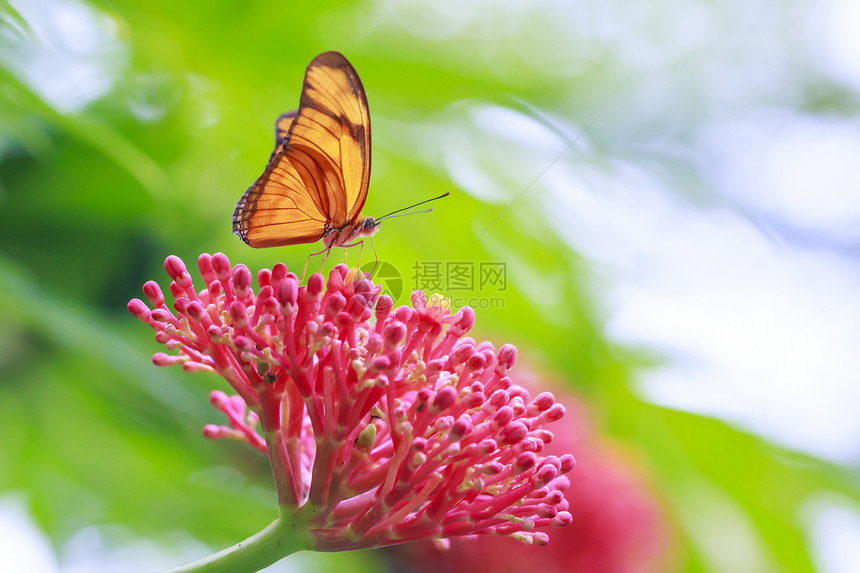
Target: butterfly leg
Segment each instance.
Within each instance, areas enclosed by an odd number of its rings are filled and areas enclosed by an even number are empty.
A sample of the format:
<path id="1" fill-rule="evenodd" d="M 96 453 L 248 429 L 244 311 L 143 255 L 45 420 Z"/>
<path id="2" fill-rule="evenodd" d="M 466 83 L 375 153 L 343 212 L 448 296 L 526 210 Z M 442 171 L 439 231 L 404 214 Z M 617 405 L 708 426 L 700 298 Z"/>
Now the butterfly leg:
<path id="1" fill-rule="evenodd" d="M 344 250 L 344 260 L 346 263 L 346 249 L 356 246 L 360 246 L 360 251 L 357 265 L 356 266 L 357 269 L 360 269 L 361 258 L 363 253 L 364 240 L 361 240 L 354 243 L 347 245 L 341 245 Z"/>
<path id="2" fill-rule="evenodd" d="M 323 271 L 324 264 L 331 252 L 332 247 L 331 245 L 326 249 L 325 250 L 325 254 L 322 259 L 321 262 L 320 267 L 320 271 L 319 271 L 322 275 Z"/>
<path id="3" fill-rule="evenodd" d="M 330 245 L 329 247 L 317 252 L 309 254 L 306 260 L 306 263 L 304 267 L 302 276 L 301 278 L 301 282 L 305 282 L 304 281 L 306 274 L 310 259 L 314 256 L 321 254 L 325 252 L 326 254 L 322 261 L 321 265 L 320 272 L 322 272 L 322 265 L 325 261 L 328 255 L 328 253 L 331 249 Z"/>
<path id="4" fill-rule="evenodd" d="M 372 236 L 367 237 L 369 238 L 374 255 L 375 258 L 375 262 L 373 267 L 370 273 L 372 275 L 379 263 L 378 255 L 375 249 L 375 245 L 374 245 Z"/>

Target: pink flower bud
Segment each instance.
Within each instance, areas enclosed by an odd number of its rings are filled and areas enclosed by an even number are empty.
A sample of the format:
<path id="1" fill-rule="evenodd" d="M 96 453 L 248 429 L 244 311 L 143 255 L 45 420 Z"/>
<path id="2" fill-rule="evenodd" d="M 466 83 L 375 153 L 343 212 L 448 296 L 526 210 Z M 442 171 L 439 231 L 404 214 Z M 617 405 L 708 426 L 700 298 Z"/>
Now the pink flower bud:
<path id="1" fill-rule="evenodd" d="M 507 405 L 510 399 L 509 396 L 505 390 L 498 390 L 492 393 L 485 406 L 485 411 L 495 411 Z"/>
<path id="2" fill-rule="evenodd" d="M 247 267 L 240 264 L 233 268 L 232 275 L 232 280 L 233 288 L 237 298 L 243 300 L 249 296 L 252 279 L 251 273 Z"/>
<path id="3" fill-rule="evenodd" d="M 382 348 L 383 344 L 383 338 L 379 334 L 373 333 L 369 338 L 366 344 L 367 351 L 371 354 L 375 354 L 379 352 Z"/>
<path id="4" fill-rule="evenodd" d="M 526 452 L 519 455 L 516 459 L 513 465 L 514 472 L 518 474 L 522 473 L 532 468 L 536 465 L 537 461 L 536 455 L 531 452 Z"/>
<path id="5" fill-rule="evenodd" d="M 436 414 L 448 409 L 457 401 L 457 391 L 451 386 L 444 386 L 438 390 L 431 404 L 431 412 Z"/>
<path id="6" fill-rule="evenodd" d="M 206 284 L 212 282 L 216 277 L 212 262 L 212 257 L 207 253 L 203 253 L 198 258 L 198 268 L 203 279 Z"/>
<path id="7" fill-rule="evenodd" d="M 222 431 L 220 426 L 215 425 L 211 424 L 203 425 L 202 432 L 203 436 L 209 439 L 218 439 L 222 437 Z"/>
<path id="8" fill-rule="evenodd" d="M 330 271 L 330 276 L 334 276 L 343 279 L 349 273 L 349 268 L 345 263 L 341 263 L 333 267 L 331 273 Z"/>
<path id="9" fill-rule="evenodd" d="M 398 346 L 404 338 L 406 334 L 406 327 L 403 323 L 396 321 L 392 321 L 384 330 L 383 335 L 384 345 L 386 349 L 390 350 Z"/>
<path id="10" fill-rule="evenodd" d="M 298 298 L 298 283 L 294 280 L 287 278 L 279 283 L 278 290 L 277 300 L 282 309 L 296 305 Z"/>
<path id="11" fill-rule="evenodd" d="M 442 434 L 447 433 L 451 429 L 454 424 L 454 420 L 452 416 L 443 416 L 436 419 L 434 426 L 435 430 Z"/>
<path id="12" fill-rule="evenodd" d="M 536 512 L 539 517 L 546 518 L 552 518 L 556 516 L 558 512 L 558 510 L 555 506 L 547 504 L 538 504 L 536 508 Z"/>
<path id="13" fill-rule="evenodd" d="M 272 284 L 276 286 L 282 282 L 286 277 L 288 273 L 287 267 L 282 263 L 277 263 L 272 270 Z"/>
<path id="14" fill-rule="evenodd" d="M 426 369 L 425 371 L 428 376 L 431 376 L 440 372 L 445 368 L 446 360 L 444 359 L 436 359 L 429 361 L 426 365 Z"/>
<path id="15" fill-rule="evenodd" d="M 481 354 L 475 354 L 470 357 L 466 363 L 466 368 L 471 371 L 476 371 L 480 370 L 484 368 L 485 360 L 484 356 Z"/>
<path id="16" fill-rule="evenodd" d="M 344 311 L 339 313 L 334 319 L 334 324 L 341 330 L 348 326 L 352 321 L 353 323 L 352 317 L 350 314 Z"/>
<path id="17" fill-rule="evenodd" d="M 391 360 L 386 356 L 378 356 L 373 358 L 370 365 L 370 370 L 378 372 L 388 370 L 391 366 Z"/>
<path id="18" fill-rule="evenodd" d="M 184 289 L 189 287 L 193 284 L 191 279 L 182 260 L 175 256 L 171 255 L 166 258 L 164 266 L 167 273 L 176 283 L 180 287 Z"/>
<path id="19" fill-rule="evenodd" d="M 375 315 L 377 323 L 385 321 L 393 309 L 393 299 L 388 295 L 381 295 L 378 299 L 375 306 Z"/>
<path id="20" fill-rule="evenodd" d="M 186 314 L 188 305 L 190 301 L 184 297 L 178 297 L 174 302 L 173 306 L 176 311 L 180 314 Z"/>
<path id="21" fill-rule="evenodd" d="M 498 445 L 496 441 L 491 438 L 487 438 L 478 443 L 477 455 L 488 456 L 492 454 L 498 450 Z"/>
<path id="22" fill-rule="evenodd" d="M 128 309 L 131 314 L 143 322 L 148 322 L 151 314 L 150 309 L 140 300 L 135 298 L 130 301 L 127 306 Z"/>
<path id="23" fill-rule="evenodd" d="M 506 444 L 515 444 L 521 441 L 528 433 L 528 429 L 521 421 L 514 421 L 503 428 L 501 432 L 502 441 Z M 525 452 L 533 455 L 535 455 L 531 452 Z"/>
<path id="24" fill-rule="evenodd" d="M 224 285 L 230 278 L 231 274 L 230 270 L 231 270 L 229 259 L 222 253 L 217 253 L 211 257 L 212 266 L 218 280 Z"/>
<path id="25" fill-rule="evenodd" d="M 223 288 L 221 282 L 217 280 L 212 280 L 208 285 L 207 292 L 208 290 L 210 300 L 215 300 L 223 293 Z"/>
<path id="26" fill-rule="evenodd" d="M 143 292 L 152 307 L 155 308 L 161 307 L 164 303 L 164 296 L 158 284 L 153 281 L 147 281 L 143 287 Z"/>
<path id="27" fill-rule="evenodd" d="M 211 404 L 217 409 L 221 410 L 226 407 L 226 405 L 228 402 L 228 396 L 222 391 L 215 390 L 210 392 L 209 399 Z"/>
<path id="28" fill-rule="evenodd" d="M 460 441 L 467 435 L 472 432 L 473 428 L 470 418 L 467 416 L 461 416 L 454 424 L 451 429 L 450 438 L 453 441 Z"/>
<path id="29" fill-rule="evenodd" d="M 451 364 L 455 366 L 466 363 L 472 356 L 475 352 L 475 348 L 471 345 L 463 344 L 454 349 L 450 356 Z"/>
<path id="30" fill-rule="evenodd" d="M 527 412 L 529 416 L 533 417 L 549 409 L 555 402 L 554 396 L 548 392 L 543 392 L 536 397 L 528 406 Z"/>
<path id="31" fill-rule="evenodd" d="M 470 331 L 474 324 L 475 318 L 475 314 L 472 308 L 467 306 L 460 309 L 458 313 L 460 316 L 456 323 L 449 328 L 449 332 L 453 335 L 459 337 L 463 336 L 466 332 Z"/>
<path id="32" fill-rule="evenodd" d="M 324 322 L 320 328 L 318 334 L 319 337 L 332 337 L 337 331 L 335 325 L 330 322 Z"/>
<path id="33" fill-rule="evenodd" d="M 468 410 L 481 408 L 485 401 L 484 393 L 480 392 L 471 392 L 462 399 L 461 404 L 464 408 Z"/>
<path id="34" fill-rule="evenodd" d="M 576 462 L 573 455 L 569 454 L 564 454 L 559 458 L 560 462 L 560 473 L 567 473 L 573 470 L 576 464 Z"/>
<path id="35" fill-rule="evenodd" d="M 185 313 L 188 317 L 197 322 L 202 322 L 207 316 L 205 311 L 201 303 L 197 301 L 193 301 L 187 305 Z"/>
<path id="36" fill-rule="evenodd" d="M 529 395 L 527 390 L 521 386 L 517 385 L 513 385 L 508 389 L 508 393 L 511 398 L 519 398 L 523 404 L 529 400 Z"/>
<path id="37" fill-rule="evenodd" d="M 394 311 L 394 319 L 400 322 L 404 323 L 408 323 L 412 317 L 413 313 L 413 309 L 409 309 L 408 307 L 402 306 Z"/>
<path id="38" fill-rule="evenodd" d="M 168 322 L 173 319 L 173 315 L 168 310 L 162 309 L 154 309 L 150 314 L 150 318 L 156 321 L 161 322 Z"/>
<path id="39" fill-rule="evenodd" d="M 359 322 L 365 309 L 366 301 L 362 295 L 355 295 L 348 300 L 346 307 L 346 311 L 354 321 Z"/>
<path id="40" fill-rule="evenodd" d="M 512 367 L 516 360 L 517 356 L 517 350 L 515 346 L 511 344 L 505 344 L 500 349 L 497 356 L 496 372 L 502 375 L 506 373 Z"/>
<path id="41" fill-rule="evenodd" d="M 272 285 L 272 272 L 268 269 L 263 268 L 257 274 L 257 283 L 261 289 Z"/>
<path id="42" fill-rule="evenodd" d="M 558 474 L 558 469 L 550 464 L 543 464 L 538 470 L 532 478 L 531 482 L 534 488 L 542 487 L 552 481 Z"/>
<path id="43" fill-rule="evenodd" d="M 322 293 L 325 287 L 325 282 L 323 277 L 320 273 L 316 273 L 309 277 L 307 285 L 307 294 L 310 300 L 319 300 Z"/>
<path id="44" fill-rule="evenodd" d="M 569 478 L 565 475 L 560 475 L 549 484 L 551 488 L 561 491 L 567 491 L 571 485 Z"/>
<path id="45" fill-rule="evenodd" d="M 325 311 L 326 320 L 332 320 L 339 315 L 346 305 L 346 298 L 339 293 L 335 293 L 327 300 Z"/>
<path id="46" fill-rule="evenodd" d="M 514 412 L 512 408 L 508 406 L 504 406 L 498 410 L 493 417 L 493 422 L 496 428 L 502 428 L 509 424 L 513 420 L 514 416 Z"/>
<path id="47" fill-rule="evenodd" d="M 233 322 L 234 327 L 238 329 L 246 329 L 248 326 L 248 319 L 245 305 L 238 301 L 233 301 L 230 306 L 229 309 L 230 316 Z"/>
<path id="48" fill-rule="evenodd" d="M 362 296 L 365 301 L 367 301 L 368 305 L 372 304 L 376 297 L 376 288 L 372 281 L 364 279 L 353 281 L 352 288 L 354 294 Z"/>
<path id="49" fill-rule="evenodd" d="M 559 403 L 555 403 L 546 411 L 540 414 L 537 419 L 539 424 L 547 424 L 562 419 L 565 413 L 565 409 L 563 405 Z"/>

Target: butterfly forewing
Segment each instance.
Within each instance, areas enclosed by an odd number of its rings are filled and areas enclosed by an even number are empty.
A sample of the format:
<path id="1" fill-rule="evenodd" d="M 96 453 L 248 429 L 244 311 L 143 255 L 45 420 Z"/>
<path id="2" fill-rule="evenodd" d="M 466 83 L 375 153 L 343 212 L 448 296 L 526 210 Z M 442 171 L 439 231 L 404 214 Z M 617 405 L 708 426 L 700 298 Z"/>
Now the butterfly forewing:
<path id="1" fill-rule="evenodd" d="M 252 247 L 267 247 L 318 241 L 328 228 L 340 228 L 357 220 L 367 194 L 370 171 L 370 138 L 369 115 L 365 93 L 357 74 L 347 60 L 338 52 L 327 52 L 315 58 L 307 68 L 299 109 L 296 115 L 282 114 L 276 125 L 276 140 L 281 141 L 264 173 L 245 193 L 237 204 L 233 218 L 233 231 Z"/>
<path id="2" fill-rule="evenodd" d="M 337 227 L 356 220 L 366 199 L 370 175 L 371 143 L 369 110 L 363 86 L 355 70 L 344 56 L 336 52 L 328 52 L 316 57 L 308 68 L 304 83 L 299 112 L 289 134 L 289 146 L 303 149 L 309 157 L 322 166 L 329 183 L 327 190 L 332 224 Z"/>

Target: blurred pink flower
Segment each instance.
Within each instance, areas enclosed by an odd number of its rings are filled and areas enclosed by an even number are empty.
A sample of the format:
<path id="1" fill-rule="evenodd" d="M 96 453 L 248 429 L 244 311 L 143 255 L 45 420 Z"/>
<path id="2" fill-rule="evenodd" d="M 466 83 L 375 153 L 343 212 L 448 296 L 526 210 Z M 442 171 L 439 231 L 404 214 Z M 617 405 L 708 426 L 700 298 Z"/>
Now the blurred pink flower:
<path id="1" fill-rule="evenodd" d="M 546 544 L 548 535 L 536 527 L 569 524 L 572 519 L 563 492 L 570 485 L 566 475 L 575 465 L 572 454 L 544 455 L 544 447 L 553 437 L 544 426 L 563 417 L 565 410 L 548 392 L 532 398 L 506 375 L 516 359 L 516 348 L 506 344 L 498 350 L 464 336 L 474 324 L 474 312 L 467 306 L 452 315 L 445 307 L 427 304 L 421 291 L 412 294 L 413 307 L 397 307 L 369 280 L 355 280 L 344 264 L 331 271 L 327 286 L 321 274 L 311 275 L 305 287 L 281 264 L 257 273 L 258 291 L 252 289 L 252 274 L 243 264 L 232 267 L 224 254 L 200 255 L 198 263 L 206 288 L 197 292 L 181 259 L 171 256 L 164 262 L 175 301 L 169 309 L 156 282 L 147 282 L 143 289 L 149 305 L 136 298 L 128 303 L 130 312 L 156 330 L 156 340 L 177 353 L 154 355 L 155 365 L 181 365 L 187 371 L 210 371 L 222 376 L 238 394 L 211 393 L 211 403 L 227 417 L 228 425 L 204 427 L 206 437 L 242 440 L 266 454 L 272 466 L 281 511 L 307 527 L 308 549 L 332 551 L 383 546 L 413 540 L 488 533 L 511 537 L 530 544 Z"/>
<path id="2" fill-rule="evenodd" d="M 597 572 L 604 573 L 652 573 L 676 570 L 675 547 L 671 525 L 662 506 L 642 475 L 631 462 L 616 454 L 611 446 L 594 433 L 585 416 L 583 406 L 572 398 L 565 398 L 568 416 L 553 428 L 555 438 L 544 453 L 556 451 L 575 452 L 578 461 L 576 471 L 571 476 L 571 487 L 566 494 L 574 519 L 571 525 L 554 533 L 552 542 L 545 548 L 527 547 L 494 535 L 452 540 L 443 548 L 428 542 L 421 542 L 390 548 L 387 552 L 397 573 L 520 573 L 524 571 L 539 571 L 543 573 Z"/>

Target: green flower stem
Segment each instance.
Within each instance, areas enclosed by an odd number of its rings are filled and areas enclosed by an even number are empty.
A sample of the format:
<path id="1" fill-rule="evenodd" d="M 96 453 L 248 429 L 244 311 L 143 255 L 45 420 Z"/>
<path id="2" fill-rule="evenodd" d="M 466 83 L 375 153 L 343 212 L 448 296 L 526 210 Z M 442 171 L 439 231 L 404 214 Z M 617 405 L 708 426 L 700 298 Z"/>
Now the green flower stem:
<path id="1" fill-rule="evenodd" d="M 281 516 L 263 530 L 234 546 L 197 561 L 168 570 L 162 573 L 250 573 L 258 571 L 293 553 L 311 548 L 306 521 L 282 511 Z"/>

